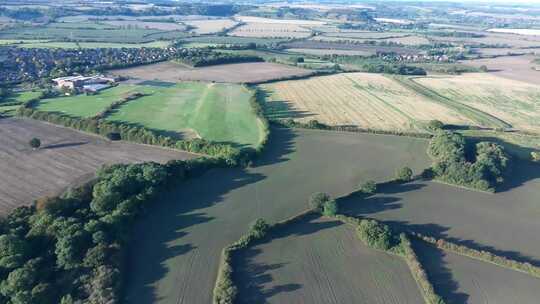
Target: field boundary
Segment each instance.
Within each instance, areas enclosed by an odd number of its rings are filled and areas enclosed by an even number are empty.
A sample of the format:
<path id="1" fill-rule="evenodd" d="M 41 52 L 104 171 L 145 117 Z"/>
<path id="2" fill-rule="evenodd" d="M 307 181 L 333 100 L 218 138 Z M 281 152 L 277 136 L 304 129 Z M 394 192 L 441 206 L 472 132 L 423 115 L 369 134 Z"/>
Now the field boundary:
<path id="1" fill-rule="evenodd" d="M 18 111 L 17 116 L 22 117 L 26 117 L 51 123 L 107 137 L 114 133 L 118 134 L 121 139 L 133 142 L 176 149 L 188 152 L 192 152 L 206 155 L 211 157 L 224 159 L 232 164 L 246 161 L 248 157 L 247 153 L 228 144 L 214 143 L 201 139 L 178 140 L 169 136 L 163 135 L 154 130 L 140 126 L 116 122 L 108 122 L 93 118 L 85 118 L 75 117 L 60 113 L 54 112 L 44 112 L 22 107 Z"/>
<path id="2" fill-rule="evenodd" d="M 457 102 L 438 93 L 413 80 L 420 77 L 407 77 L 393 77 L 391 78 L 401 85 L 435 102 L 452 109 L 466 116 L 475 122 L 489 126 L 490 124 L 500 128 L 512 128 L 512 125 L 492 115 L 462 103 Z"/>
<path id="3" fill-rule="evenodd" d="M 489 251 L 473 249 L 473 248 L 466 246 L 457 244 L 442 238 L 437 239 L 433 237 L 410 231 L 409 234 L 413 237 L 421 241 L 425 242 L 442 250 L 454 253 L 463 256 L 509 269 L 523 273 L 540 279 L 540 267 L 531 264 L 527 262 L 519 262 L 519 261 L 495 254 Z"/>
<path id="4" fill-rule="evenodd" d="M 381 135 L 398 136 L 416 138 L 426 139 L 430 139 L 434 136 L 429 133 L 410 132 L 402 131 L 396 131 L 376 129 L 364 128 L 359 127 L 355 126 L 332 126 L 321 123 L 315 120 L 305 123 L 298 122 L 291 119 L 274 119 L 269 122 L 282 127 L 304 129 L 317 130 L 338 132 L 359 133 L 364 133 L 377 135 Z"/>

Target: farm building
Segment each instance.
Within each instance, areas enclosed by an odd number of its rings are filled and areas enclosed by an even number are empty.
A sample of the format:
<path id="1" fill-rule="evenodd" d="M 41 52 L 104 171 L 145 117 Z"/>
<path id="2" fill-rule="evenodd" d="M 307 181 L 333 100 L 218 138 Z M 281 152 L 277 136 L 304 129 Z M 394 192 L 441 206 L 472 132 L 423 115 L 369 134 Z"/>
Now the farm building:
<path id="1" fill-rule="evenodd" d="M 116 80 L 110 77 L 106 77 L 102 75 L 85 76 L 79 75 L 71 76 L 56 78 L 52 80 L 56 85 L 58 89 L 66 88 L 72 90 L 85 90 L 85 87 L 95 91 L 101 90 L 107 87 L 110 83 L 114 83 Z M 93 86 L 99 84 L 103 86 L 94 87 Z"/>

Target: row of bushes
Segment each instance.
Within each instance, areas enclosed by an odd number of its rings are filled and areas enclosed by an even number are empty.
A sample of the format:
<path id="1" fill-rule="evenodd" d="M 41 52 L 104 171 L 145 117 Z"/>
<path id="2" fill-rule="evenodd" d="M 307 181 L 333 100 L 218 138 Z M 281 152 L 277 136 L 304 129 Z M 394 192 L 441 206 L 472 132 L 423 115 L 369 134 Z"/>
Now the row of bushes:
<path id="1" fill-rule="evenodd" d="M 409 239 L 405 234 L 401 234 L 400 237 L 402 254 L 406 261 L 410 269 L 412 274 L 420 289 L 427 304 L 444 304 L 445 302 L 442 297 L 437 294 L 436 293 L 423 266 L 420 262 L 415 252 Z"/>
<path id="2" fill-rule="evenodd" d="M 260 62 L 265 61 L 260 57 L 251 55 L 237 54 L 225 52 L 221 52 L 203 48 L 193 48 L 191 49 L 181 49 L 175 56 L 175 60 L 188 65 L 195 67 L 209 66 L 213 65 L 226 64 L 238 63 L 251 62 Z"/>
<path id="3" fill-rule="evenodd" d="M 108 105 L 105 109 L 100 112 L 93 117 L 95 119 L 102 119 L 104 118 L 122 105 L 128 102 L 139 98 L 145 96 L 145 94 L 138 92 L 134 92 L 136 93 L 132 93 L 125 97 Z"/>
<path id="4" fill-rule="evenodd" d="M 96 179 L 78 188 L 69 190 L 61 196 L 36 200 L 34 207 L 18 207 L 5 218 L 0 219 L 0 303 L 40 303 L 44 304 L 99 303 L 118 303 L 123 281 L 123 260 L 127 253 L 125 249 L 131 238 L 131 230 L 135 221 L 153 202 L 159 192 L 177 182 L 184 180 L 209 168 L 227 166 L 225 162 L 208 157 L 185 161 L 172 161 L 166 164 L 149 163 L 126 165 L 115 165 L 98 170 Z"/>
<path id="5" fill-rule="evenodd" d="M 345 216 L 340 214 L 335 216 L 335 218 L 347 224 L 354 226 L 358 233 L 360 240 L 369 247 L 380 250 L 403 257 L 407 263 L 415 280 L 419 287 L 425 300 L 426 304 L 445 304 L 444 300 L 436 293 L 429 279 L 427 274 L 412 247 L 409 239 L 403 232 L 397 237 L 388 226 L 373 219 L 362 219 Z"/>
<path id="6" fill-rule="evenodd" d="M 234 252 L 247 247 L 255 241 L 264 237 L 267 233 L 270 227 L 263 219 L 257 219 L 251 226 L 249 232 L 237 241 L 223 249 L 217 278 L 213 293 L 213 303 L 218 304 L 234 304 L 238 289 L 232 280 L 233 268 L 233 263 L 232 261 Z"/>
<path id="7" fill-rule="evenodd" d="M 473 146 L 468 145 L 464 137 L 458 133 L 443 131 L 439 131 L 432 139 L 428 149 L 428 153 L 434 161 L 431 171 L 434 177 L 442 181 L 484 191 L 494 192 L 499 184 L 504 183 L 504 176 L 509 166 L 510 158 L 507 154 L 502 146 L 491 142 L 480 142 Z"/>
<path id="8" fill-rule="evenodd" d="M 226 160 L 232 165 L 246 161 L 249 157 L 248 153 L 244 153 L 238 149 L 227 144 L 215 143 L 209 142 L 203 139 L 195 139 L 181 140 L 168 136 L 160 134 L 156 131 L 141 126 L 117 122 L 111 122 L 93 118 L 85 118 L 73 117 L 62 113 L 52 112 L 42 112 L 26 107 L 21 107 L 17 113 L 20 116 L 48 122 L 83 131 L 96 134 L 110 138 L 116 135 L 121 139 L 138 143 L 167 147 L 195 153 L 199 153 Z"/>
<path id="9" fill-rule="evenodd" d="M 340 131 L 347 132 L 366 133 L 382 135 L 407 136 L 406 137 L 424 138 L 429 139 L 433 137 L 433 135 L 428 133 L 423 133 L 400 131 L 372 129 L 368 128 L 362 128 L 355 126 L 331 126 L 321 123 L 316 120 L 311 120 L 307 123 L 298 122 L 291 119 L 279 119 L 277 120 L 272 120 L 272 123 L 286 127 L 293 128 L 316 129 L 323 130 Z"/>
<path id="10" fill-rule="evenodd" d="M 526 262 L 521 262 L 501 256 L 495 254 L 487 251 L 474 249 L 466 246 L 456 244 L 443 239 L 438 239 L 417 233 L 411 233 L 419 239 L 434 245 L 438 248 L 458 254 L 483 261 L 491 263 L 525 273 L 540 278 L 540 267 L 531 264 Z"/>

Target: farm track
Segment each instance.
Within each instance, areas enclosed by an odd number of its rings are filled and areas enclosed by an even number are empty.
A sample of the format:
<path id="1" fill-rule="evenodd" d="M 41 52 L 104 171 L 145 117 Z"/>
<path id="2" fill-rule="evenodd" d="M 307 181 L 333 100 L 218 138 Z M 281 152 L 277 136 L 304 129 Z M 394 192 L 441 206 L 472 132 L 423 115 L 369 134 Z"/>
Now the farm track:
<path id="1" fill-rule="evenodd" d="M 0 186 L 0 214 L 5 214 L 17 206 L 32 204 L 35 199 L 44 196 L 55 195 L 69 187 L 91 178 L 97 169 L 106 164 L 142 162 L 147 161 L 165 162 L 172 159 L 184 159 L 196 157 L 194 154 L 148 146 L 121 142 L 110 142 L 99 137 L 85 134 L 69 129 L 27 119 L 4 118 L 0 120 Z M 43 148 L 33 151 L 28 145 L 28 141 L 33 137 L 41 138 Z"/>
<path id="2" fill-rule="evenodd" d="M 450 108 L 466 116 L 472 120 L 478 123 L 482 126 L 498 128 L 511 128 L 512 125 L 490 114 L 446 97 L 414 81 L 415 77 L 393 77 L 393 79 L 402 85 L 432 100 Z"/>

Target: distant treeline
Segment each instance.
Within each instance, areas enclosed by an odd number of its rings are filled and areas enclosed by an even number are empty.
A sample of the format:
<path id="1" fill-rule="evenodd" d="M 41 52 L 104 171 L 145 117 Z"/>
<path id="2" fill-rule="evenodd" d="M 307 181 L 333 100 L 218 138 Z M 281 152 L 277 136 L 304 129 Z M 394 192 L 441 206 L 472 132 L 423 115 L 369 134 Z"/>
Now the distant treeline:
<path id="1" fill-rule="evenodd" d="M 33 207 L 18 207 L 6 217 L 0 219 L 0 303 L 38 303 L 42 304 L 107 303 L 120 303 L 120 293 L 125 276 L 124 271 L 126 247 L 132 237 L 131 232 L 135 220 L 155 203 L 157 194 L 171 185 L 199 174 L 209 168 L 228 166 L 226 162 L 216 159 L 200 158 L 186 161 L 172 161 L 164 165 L 153 163 L 126 165 L 115 165 L 98 170 L 96 179 L 78 188 L 69 190 L 60 197 L 43 198 L 36 201 Z"/>
<path id="2" fill-rule="evenodd" d="M 175 59 L 180 62 L 194 67 L 198 67 L 225 64 L 239 63 L 250 62 L 260 62 L 265 61 L 261 57 L 249 55 L 237 54 L 215 51 L 210 49 L 200 48 L 201 49 L 195 48 L 191 49 L 183 49 L 175 55 Z"/>
<path id="3" fill-rule="evenodd" d="M 495 192 L 498 185 L 502 183 L 510 163 L 510 158 L 505 151 L 503 147 L 495 143 L 489 142 L 481 142 L 474 145 L 467 145 L 465 138 L 461 134 L 445 131 L 439 131 L 432 139 L 428 149 L 428 153 L 432 158 L 434 162 L 431 171 L 435 178 L 449 183 L 486 191 Z"/>

